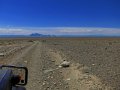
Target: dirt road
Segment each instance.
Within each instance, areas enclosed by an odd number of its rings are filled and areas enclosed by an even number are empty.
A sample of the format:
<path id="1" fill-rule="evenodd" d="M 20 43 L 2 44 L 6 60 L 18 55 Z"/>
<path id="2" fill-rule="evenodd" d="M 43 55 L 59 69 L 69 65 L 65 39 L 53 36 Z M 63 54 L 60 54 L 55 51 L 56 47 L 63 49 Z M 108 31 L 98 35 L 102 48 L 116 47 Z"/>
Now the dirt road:
<path id="1" fill-rule="evenodd" d="M 62 60 L 66 60 L 66 56 L 62 57 L 60 53 L 63 53 L 58 51 L 53 50 L 43 43 L 39 41 L 36 41 L 30 46 L 22 50 L 17 53 L 12 57 L 9 58 L 9 60 L 6 60 L 7 64 L 23 65 L 28 67 L 29 71 L 29 78 L 27 86 L 26 85 L 27 90 L 112 90 L 112 88 L 101 83 L 101 80 L 97 77 L 93 75 L 87 73 L 83 73 L 83 70 L 89 67 L 84 66 L 79 63 L 79 64 L 74 62 L 70 62 L 70 67 L 64 68 L 59 67 L 59 65 L 64 61 Z M 11 60 L 13 61 L 10 61 Z"/>

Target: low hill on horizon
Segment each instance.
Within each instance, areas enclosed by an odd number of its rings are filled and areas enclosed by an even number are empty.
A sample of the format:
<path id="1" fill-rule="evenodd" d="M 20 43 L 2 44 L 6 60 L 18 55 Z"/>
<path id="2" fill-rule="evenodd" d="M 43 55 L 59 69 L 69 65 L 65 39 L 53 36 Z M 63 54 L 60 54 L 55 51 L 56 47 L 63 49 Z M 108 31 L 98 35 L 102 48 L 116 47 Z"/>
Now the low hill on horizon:
<path id="1" fill-rule="evenodd" d="M 95 37 L 93 38 L 98 37 L 120 37 L 120 35 L 103 35 L 99 34 L 91 35 L 46 35 L 38 33 L 32 33 L 28 35 L 0 35 L 0 38 L 15 38 L 19 37 L 17 38 L 22 37 L 20 38 L 24 37 L 22 38 L 26 37 L 30 38 L 28 37 L 34 37 L 32 38 L 39 37 L 37 38 L 41 37 L 40 38 L 44 37 L 42 38 L 47 37 Z"/>

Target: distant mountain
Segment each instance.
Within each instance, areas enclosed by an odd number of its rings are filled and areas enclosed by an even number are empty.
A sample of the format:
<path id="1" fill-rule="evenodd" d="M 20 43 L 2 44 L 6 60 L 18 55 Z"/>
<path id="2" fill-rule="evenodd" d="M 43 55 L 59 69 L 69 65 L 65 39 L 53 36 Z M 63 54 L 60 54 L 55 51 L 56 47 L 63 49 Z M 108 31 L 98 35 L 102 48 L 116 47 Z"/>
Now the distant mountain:
<path id="1" fill-rule="evenodd" d="M 25 38 L 23 37 L 28 38 L 37 38 L 35 37 L 39 38 L 40 36 L 40 38 L 49 37 L 47 38 L 52 37 L 69 37 L 67 38 L 72 37 L 120 37 L 120 35 L 103 35 L 99 34 L 91 35 L 45 35 L 37 33 L 33 33 L 29 35 L 0 35 L 0 38 Z"/>
<path id="2" fill-rule="evenodd" d="M 44 37 L 57 37 L 54 35 L 45 35 L 37 33 L 33 33 L 29 35 L 0 35 L 0 38 L 25 38 L 23 37 L 27 38 L 27 37 L 29 38 L 34 37 L 32 38 L 39 37 L 37 38 L 41 37 L 39 38 Z"/>
<path id="3" fill-rule="evenodd" d="M 28 36 L 33 37 L 56 37 L 53 35 L 45 35 L 37 33 L 33 33 Z"/>

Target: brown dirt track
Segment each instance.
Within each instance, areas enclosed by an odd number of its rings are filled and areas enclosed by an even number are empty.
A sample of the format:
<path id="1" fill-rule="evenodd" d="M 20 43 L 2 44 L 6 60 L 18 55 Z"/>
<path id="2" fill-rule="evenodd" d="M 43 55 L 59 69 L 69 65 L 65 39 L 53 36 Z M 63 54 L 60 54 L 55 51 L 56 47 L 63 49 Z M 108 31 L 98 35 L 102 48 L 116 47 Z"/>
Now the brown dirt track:
<path id="1" fill-rule="evenodd" d="M 29 79 L 27 87 L 26 85 L 27 90 L 120 90 L 120 39 L 118 38 L 45 38 L 41 39 L 37 38 L 38 39 L 32 39 L 34 41 L 35 42 L 29 42 L 30 39 L 25 38 L 27 39 L 15 39 L 14 42 L 10 43 L 12 45 L 18 43 L 21 45 L 26 44 L 24 45 L 29 45 L 28 46 L 22 49 L 21 49 L 10 55 L 0 59 L 1 64 L 8 64 L 23 65 L 28 67 L 29 71 Z M 66 68 L 59 68 L 60 63 L 64 60 L 70 61 L 70 67 Z M 6 41 L 6 39 L 4 39 L 1 44 L 2 46 L 3 41 Z M 25 42 L 21 44 L 21 41 Z"/>

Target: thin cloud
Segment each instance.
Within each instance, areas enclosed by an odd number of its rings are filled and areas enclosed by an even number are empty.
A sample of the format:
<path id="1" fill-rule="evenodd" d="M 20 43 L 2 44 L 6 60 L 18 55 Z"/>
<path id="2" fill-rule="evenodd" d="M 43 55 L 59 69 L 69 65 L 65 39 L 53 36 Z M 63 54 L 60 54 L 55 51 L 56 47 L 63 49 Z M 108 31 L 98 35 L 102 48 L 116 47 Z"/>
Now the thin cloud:
<path id="1" fill-rule="evenodd" d="M 38 27 L 35 28 L 31 27 L 25 28 L 21 27 L 23 28 L 12 28 L 8 27 L 10 28 L 6 27 L 8 28 L 0 28 L 0 35 L 5 35 L 3 34 L 8 35 L 12 35 L 10 34 L 17 35 L 28 35 L 32 33 L 48 34 L 53 35 L 91 35 L 95 34 L 93 35 L 97 34 L 110 35 L 120 35 L 120 28 L 101 28 L 87 27 L 89 28 L 83 27 L 48 27 L 46 28 L 42 27 L 38 28 Z"/>
<path id="2" fill-rule="evenodd" d="M 120 36 L 120 28 L 86 28 L 82 27 L 84 28 L 67 28 L 59 30 L 59 32 L 65 34 L 63 33 L 67 34 L 78 35 L 89 35 L 87 34 L 91 35 L 95 34 L 93 35 L 97 34 L 110 35 L 118 35 L 119 34 Z"/>

